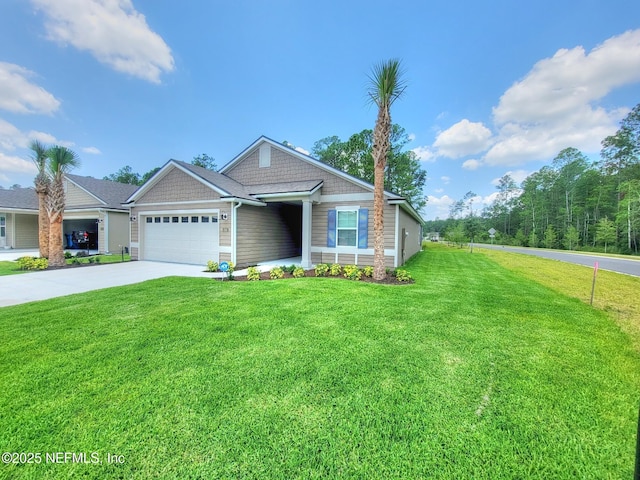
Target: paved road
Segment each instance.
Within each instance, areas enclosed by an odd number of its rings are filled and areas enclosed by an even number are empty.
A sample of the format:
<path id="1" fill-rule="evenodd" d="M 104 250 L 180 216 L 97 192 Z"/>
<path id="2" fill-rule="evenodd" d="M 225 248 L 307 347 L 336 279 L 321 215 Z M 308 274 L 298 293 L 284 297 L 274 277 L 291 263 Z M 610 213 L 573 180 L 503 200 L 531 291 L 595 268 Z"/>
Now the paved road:
<path id="1" fill-rule="evenodd" d="M 474 247 L 481 248 L 487 248 L 537 256 L 576 264 L 593 267 L 597 260 L 600 269 L 602 269 L 640 277 L 640 259 L 634 258 L 627 258 L 611 257 L 599 255 L 541 249 L 484 244 L 474 244 Z"/>

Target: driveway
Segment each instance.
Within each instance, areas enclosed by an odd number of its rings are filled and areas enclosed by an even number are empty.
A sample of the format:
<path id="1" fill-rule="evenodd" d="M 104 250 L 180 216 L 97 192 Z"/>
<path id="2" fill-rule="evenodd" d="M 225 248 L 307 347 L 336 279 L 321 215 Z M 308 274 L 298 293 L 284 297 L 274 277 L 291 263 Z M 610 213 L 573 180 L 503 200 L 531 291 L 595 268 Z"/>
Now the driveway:
<path id="1" fill-rule="evenodd" d="M 640 259 L 633 257 L 626 258 L 616 257 L 612 257 L 594 254 L 584 254 L 573 252 L 530 248 L 524 247 L 516 247 L 496 245 L 480 244 L 474 244 L 474 247 L 487 248 L 542 257 L 581 265 L 590 267 L 594 267 L 596 260 L 599 265 L 599 269 L 607 270 L 619 273 L 640 277 Z"/>
<path id="2" fill-rule="evenodd" d="M 123 263 L 108 264 L 34 272 L 12 275 L 0 276 L 0 307 L 14 305 L 100 289 L 137 283 L 152 279 L 173 276 L 213 278 L 213 274 L 204 272 L 204 266 L 142 261 L 135 261 Z"/>

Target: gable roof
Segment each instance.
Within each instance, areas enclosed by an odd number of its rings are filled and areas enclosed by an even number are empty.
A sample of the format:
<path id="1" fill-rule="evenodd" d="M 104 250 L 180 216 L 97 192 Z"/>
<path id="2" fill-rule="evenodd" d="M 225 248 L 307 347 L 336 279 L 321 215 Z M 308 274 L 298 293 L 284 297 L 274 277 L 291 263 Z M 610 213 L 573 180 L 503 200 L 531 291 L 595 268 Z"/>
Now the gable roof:
<path id="1" fill-rule="evenodd" d="M 0 189 L 0 209 L 23 210 L 32 210 L 37 213 L 39 208 L 37 195 L 34 188 L 16 188 L 14 189 Z"/>
<path id="2" fill-rule="evenodd" d="M 255 149 L 262 143 L 267 143 L 274 147 L 285 151 L 295 157 L 318 168 L 322 169 L 373 192 L 374 186 L 367 182 L 351 175 L 316 159 L 299 151 L 263 135 L 246 148 L 238 155 L 220 169 L 220 173 L 224 173 L 229 170 L 240 161 L 247 154 Z M 389 200 L 389 204 L 398 204 L 413 217 L 419 222 L 424 223 L 424 220 L 408 201 L 403 197 L 394 193 L 385 190 L 384 194 Z"/>
<path id="3" fill-rule="evenodd" d="M 208 169 L 190 164 L 179 160 L 171 159 L 142 186 L 136 191 L 128 197 L 125 203 L 131 203 L 138 199 L 163 177 L 173 168 L 178 168 L 206 186 L 217 192 L 224 199 L 246 201 L 258 205 L 265 205 L 259 199 L 249 193 L 245 186 L 225 175 Z"/>
<path id="4" fill-rule="evenodd" d="M 121 210 L 125 210 L 122 205 L 139 187 L 135 185 L 126 184 L 117 182 L 70 174 L 66 174 L 65 177 L 77 186 L 96 199 L 95 204 L 91 204 L 79 207 L 74 207 L 74 209 L 91 207 L 108 208 Z"/>

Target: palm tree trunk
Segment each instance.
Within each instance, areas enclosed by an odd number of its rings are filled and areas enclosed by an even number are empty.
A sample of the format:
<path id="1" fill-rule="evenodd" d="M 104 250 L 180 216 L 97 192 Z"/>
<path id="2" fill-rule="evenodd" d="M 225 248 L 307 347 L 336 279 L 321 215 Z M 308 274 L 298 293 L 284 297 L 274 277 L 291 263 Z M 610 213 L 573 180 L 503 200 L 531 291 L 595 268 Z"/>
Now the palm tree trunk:
<path id="1" fill-rule="evenodd" d="M 62 267 L 66 265 L 66 261 L 64 257 L 62 232 L 63 218 L 61 215 L 57 215 L 50 225 L 49 240 L 50 249 L 49 266 L 54 267 Z"/>
<path id="2" fill-rule="evenodd" d="M 42 192 L 38 192 L 39 204 L 38 229 L 39 247 L 40 258 L 49 258 L 49 220 L 46 208 L 46 193 Z"/>
<path id="3" fill-rule="evenodd" d="M 378 281 L 383 280 L 386 276 L 384 249 L 384 173 L 386 162 L 387 153 L 389 149 L 389 137 L 391 126 L 391 120 L 389 108 L 379 108 L 378 116 L 374 130 L 374 142 L 372 150 L 372 154 L 374 162 L 374 267 L 373 278 Z"/>

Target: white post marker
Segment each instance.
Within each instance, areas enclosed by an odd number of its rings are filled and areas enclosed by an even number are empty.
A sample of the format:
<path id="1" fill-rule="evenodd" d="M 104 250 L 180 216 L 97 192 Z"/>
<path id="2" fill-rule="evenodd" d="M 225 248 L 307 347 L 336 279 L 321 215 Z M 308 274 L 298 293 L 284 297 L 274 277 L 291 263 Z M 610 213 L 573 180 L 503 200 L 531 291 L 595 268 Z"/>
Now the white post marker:
<path id="1" fill-rule="evenodd" d="M 597 260 L 594 265 L 594 271 L 592 285 L 591 297 L 590 301 L 590 305 L 594 304 L 593 303 L 595 287 L 596 282 L 596 278 L 599 266 Z"/>

